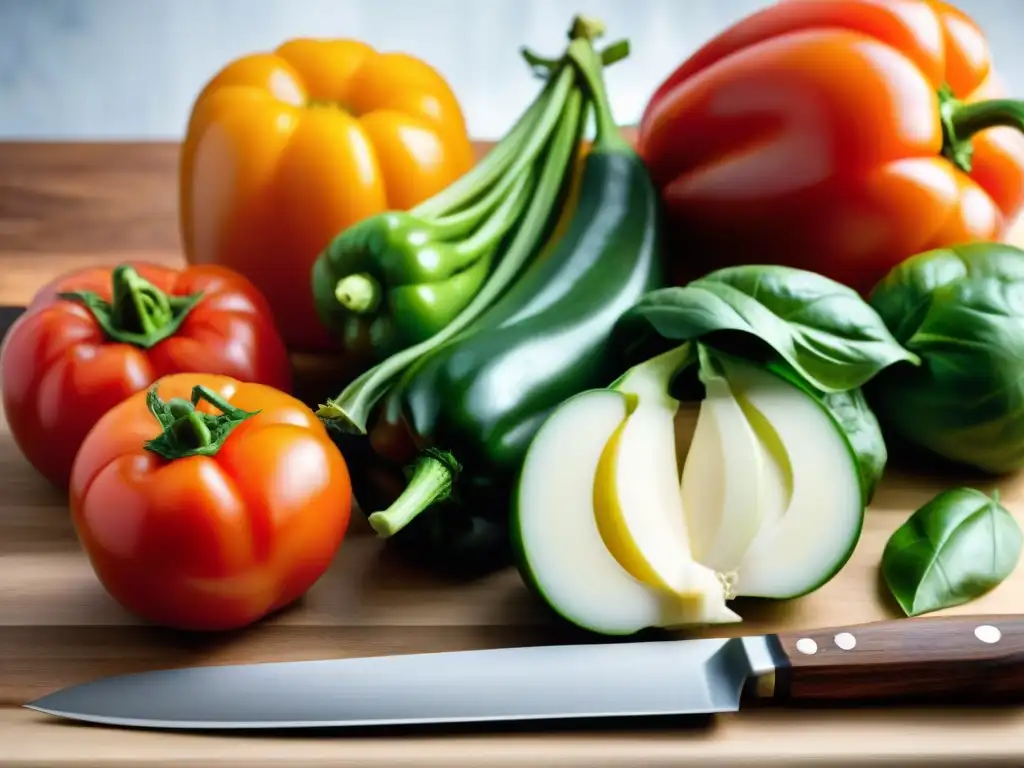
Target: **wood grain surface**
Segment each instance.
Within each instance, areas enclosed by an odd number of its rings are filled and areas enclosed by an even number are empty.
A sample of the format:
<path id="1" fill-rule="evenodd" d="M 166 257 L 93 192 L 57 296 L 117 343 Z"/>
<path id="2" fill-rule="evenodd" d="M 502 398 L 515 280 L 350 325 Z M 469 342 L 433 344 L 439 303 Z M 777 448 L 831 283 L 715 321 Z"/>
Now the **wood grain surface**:
<path id="1" fill-rule="evenodd" d="M 60 687 L 108 674 L 190 665 L 386 654 L 589 640 L 556 624 L 511 571 L 470 584 L 448 585 L 399 563 L 357 516 L 332 568 L 299 604 L 247 630 L 210 638 L 147 628 L 117 606 L 100 587 L 76 541 L 63 495 L 50 488 L 21 457 L 0 414 L 0 766 L 236 766 L 282 761 L 289 765 L 430 766 L 587 766 L 892 765 L 928 761 L 934 764 L 1019 765 L 1024 751 L 1024 714 L 1018 710 L 872 710 L 831 712 L 760 709 L 714 718 L 710 723 L 625 727 L 620 730 L 482 733 L 385 738 L 220 736 L 134 732 L 69 724 L 19 708 L 22 703 Z M 0 145 L 0 304 L 24 304 L 41 284 L 66 269 L 84 264 L 112 264 L 129 253 L 180 264 L 174 208 L 176 148 L 170 145 Z M 988 493 L 998 487 L 1004 504 L 1024 524 L 1024 474 L 999 479 L 930 474 L 892 464 L 869 511 L 864 533 L 851 562 L 832 582 L 807 598 L 775 604 L 741 601 L 736 606 L 745 623 L 703 633 L 732 634 L 823 628 L 899 617 L 898 609 L 886 595 L 877 567 L 887 537 L 915 509 L 944 488 L 966 484 Z M 1024 565 L 1008 581 L 975 603 L 942 612 L 947 615 L 1024 613 Z M 683 413 L 683 430 L 692 428 L 693 410 Z"/>
<path id="2" fill-rule="evenodd" d="M 1024 701 L 1024 616 L 982 615 L 963 616 L 930 616 L 886 620 L 846 627 L 831 627 L 827 630 L 789 629 L 778 634 L 779 652 L 786 661 L 773 677 L 772 698 L 773 702 L 812 705 L 876 702 L 919 704 L 937 700 L 966 704 Z M 994 642 L 979 642 L 978 627 L 997 632 Z M 811 654 L 801 652 L 801 646 L 812 642 L 816 650 Z"/>

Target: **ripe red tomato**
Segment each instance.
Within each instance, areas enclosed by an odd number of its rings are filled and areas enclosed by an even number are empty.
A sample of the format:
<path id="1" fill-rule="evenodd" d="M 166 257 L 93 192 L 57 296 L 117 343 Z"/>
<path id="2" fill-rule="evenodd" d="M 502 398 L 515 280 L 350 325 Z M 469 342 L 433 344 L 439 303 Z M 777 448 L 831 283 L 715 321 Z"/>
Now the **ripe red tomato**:
<path id="1" fill-rule="evenodd" d="M 13 325 L 0 348 L 0 381 L 4 410 L 14 439 L 27 460 L 54 484 L 66 489 L 73 459 L 87 432 L 106 411 L 126 397 L 147 387 L 159 377 L 178 372 L 209 372 L 261 383 L 286 391 L 291 390 L 291 370 L 287 352 L 263 296 L 241 275 L 219 266 L 194 267 L 180 271 L 156 265 L 138 263 L 109 268 L 87 268 L 68 273 L 40 289 L 25 312 Z"/>
<path id="2" fill-rule="evenodd" d="M 151 389 L 134 394 L 104 414 L 88 434 L 73 465 L 70 487 L 70 506 L 77 534 L 102 585 L 122 606 L 154 624 L 186 630 L 226 630 L 243 627 L 297 600 L 323 575 L 342 542 L 349 522 L 352 496 L 347 463 L 314 413 L 300 401 L 271 387 L 216 375 L 178 374 L 159 379 Z"/>

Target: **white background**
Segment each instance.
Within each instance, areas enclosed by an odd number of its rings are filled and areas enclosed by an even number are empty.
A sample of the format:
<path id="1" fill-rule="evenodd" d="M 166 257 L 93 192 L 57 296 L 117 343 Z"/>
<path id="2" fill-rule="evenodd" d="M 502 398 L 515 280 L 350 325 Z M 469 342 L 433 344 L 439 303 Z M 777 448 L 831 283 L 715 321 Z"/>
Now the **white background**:
<path id="1" fill-rule="evenodd" d="M 273 47 L 292 36 L 335 36 L 359 38 L 383 49 L 401 49 L 426 59 L 447 77 L 463 105 L 472 135 L 485 139 L 500 135 L 536 93 L 537 86 L 517 53 L 522 44 L 553 55 L 561 51 L 568 22 L 576 12 L 587 12 L 605 20 L 609 40 L 628 36 L 634 51 L 606 73 L 616 117 L 620 123 L 635 122 L 655 85 L 709 36 L 770 0 L 0 0 L 0 138 L 93 139 L 180 139 L 192 101 L 205 81 L 223 64 L 241 54 Z M 989 37 L 997 63 L 1010 87 L 1024 97 L 1024 0 L 959 0 L 959 6 L 972 15 Z"/>

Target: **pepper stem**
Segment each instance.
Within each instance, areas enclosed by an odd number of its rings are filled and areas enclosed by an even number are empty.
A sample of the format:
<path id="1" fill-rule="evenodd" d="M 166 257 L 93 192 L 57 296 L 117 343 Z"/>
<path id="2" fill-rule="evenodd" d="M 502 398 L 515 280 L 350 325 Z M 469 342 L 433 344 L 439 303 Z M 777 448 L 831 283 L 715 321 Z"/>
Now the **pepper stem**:
<path id="1" fill-rule="evenodd" d="M 413 469 L 407 486 L 399 497 L 388 509 L 372 513 L 368 519 L 371 526 L 378 535 L 386 538 L 395 535 L 433 504 L 444 500 L 449 497 L 462 466 L 451 453 L 437 449 L 425 449 Z"/>
<path id="2" fill-rule="evenodd" d="M 108 340 L 148 349 L 176 333 L 188 314 L 202 298 L 201 292 L 183 296 L 171 296 L 140 276 L 132 266 L 121 264 L 112 270 L 112 301 L 107 301 L 94 292 L 88 291 L 60 292 L 58 298 L 82 303 L 93 315 Z"/>
<path id="3" fill-rule="evenodd" d="M 956 98 L 946 85 L 939 92 L 940 114 L 944 135 L 942 154 L 964 172 L 969 173 L 972 169 L 973 147 L 970 140 L 977 134 L 988 129 L 998 127 L 1010 127 L 1024 132 L 1024 101 L 1008 99 L 994 99 L 971 103 L 965 103 Z"/>
<path id="4" fill-rule="evenodd" d="M 371 312 L 377 308 L 381 298 L 381 288 L 379 282 L 371 275 L 367 273 L 354 273 L 346 276 L 338 281 L 335 288 L 335 297 L 340 304 L 353 313 L 360 314 Z"/>
<path id="5" fill-rule="evenodd" d="M 158 382 L 147 391 L 146 403 L 150 412 L 163 428 L 160 435 L 144 443 L 145 448 L 169 460 L 201 455 L 210 456 L 218 452 L 227 438 L 237 426 L 261 411 L 249 412 L 233 406 L 217 393 L 202 384 L 193 387 L 190 401 L 179 398 L 172 398 L 165 402 L 158 396 Z M 205 401 L 219 410 L 219 414 L 211 414 L 199 411 L 197 407 L 201 401 Z"/>

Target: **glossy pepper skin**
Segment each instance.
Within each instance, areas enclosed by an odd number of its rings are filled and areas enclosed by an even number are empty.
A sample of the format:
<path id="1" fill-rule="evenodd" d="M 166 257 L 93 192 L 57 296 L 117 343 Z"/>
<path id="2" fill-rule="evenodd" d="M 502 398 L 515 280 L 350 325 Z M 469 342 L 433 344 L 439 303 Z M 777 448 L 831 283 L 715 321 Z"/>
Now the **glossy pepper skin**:
<path id="1" fill-rule="evenodd" d="M 441 190 L 472 167 L 474 156 L 460 106 L 443 76 L 423 61 L 402 53 L 380 53 L 360 41 L 292 39 L 270 52 L 250 54 L 229 63 L 206 85 L 193 106 L 180 164 L 180 224 L 186 256 L 193 264 L 220 263 L 244 273 L 267 297 L 289 349 L 324 350 L 332 347 L 331 337 L 316 315 L 311 288 L 311 269 L 320 251 L 341 231 L 366 217 L 388 210 L 406 210 Z"/>
<path id="2" fill-rule="evenodd" d="M 415 473 L 451 476 L 449 489 L 392 536 L 396 546 L 429 567 L 463 576 L 487 573 L 511 562 L 508 516 L 511 494 L 524 452 L 545 418 L 560 402 L 578 392 L 610 383 L 623 371 L 619 355 L 607 344 L 614 322 L 645 293 L 663 285 L 656 195 L 642 163 L 624 141 L 594 148 L 585 155 L 578 204 L 565 235 L 547 257 L 535 262 L 504 296 L 462 334 L 410 367 L 381 403 L 369 440 L 378 462 L 362 459 L 374 472 L 363 474 L 353 488 L 363 512 L 381 511 L 407 487 L 415 504 Z"/>
<path id="3" fill-rule="evenodd" d="M 675 279 L 686 281 L 719 267 L 745 262 L 784 264 L 816 271 L 866 293 L 894 266 L 913 254 L 963 241 L 1000 239 L 1024 204 L 1024 105 L 1011 100 L 981 102 L 1000 93 L 984 36 L 970 18 L 950 4 L 929 0 L 782 0 L 742 20 L 707 43 L 670 74 L 652 96 L 641 121 L 637 145 L 662 193 L 667 213 L 667 236 L 682 248 Z"/>
<path id="4" fill-rule="evenodd" d="M 351 492 L 347 464 L 316 417 L 302 402 L 274 388 L 221 376 L 184 373 L 161 378 L 149 390 L 136 393 L 103 415 L 85 440 L 74 464 L 70 489 L 70 507 L 77 535 L 102 585 L 123 607 L 155 625 L 194 631 L 219 631 L 241 628 L 296 601 L 323 575 L 342 543 L 350 520 Z"/>
<path id="5" fill-rule="evenodd" d="M 497 263 L 508 264 L 507 251 L 516 252 L 523 225 L 533 220 L 528 211 L 546 199 L 537 167 L 559 122 L 572 82 L 565 71 L 549 81 L 514 124 L 471 170 L 440 192 L 408 211 L 390 211 L 364 219 L 339 233 L 324 250 L 313 266 L 313 291 L 316 309 L 325 327 L 341 341 L 341 354 L 357 368 L 367 368 L 438 334 L 476 300 Z"/>
<path id="6" fill-rule="evenodd" d="M 290 361 L 267 304 L 256 288 L 241 275 L 217 265 L 176 269 L 136 261 L 112 268 L 87 268 L 67 273 L 41 288 L 7 334 L 0 350 L 0 372 L 4 410 L 12 435 L 26 459 L 53 484 L 66 489 L 74 457 L 87 432 L 107 410 L 160 377 L 179 372 L 209 372 L 261 383 L 287 391 L 293 382 Z"/>
<path id="7" fill-rule="evenodd" d="M 439 227 L 403 212 L 390 212 L 359 222 L 343 232 L 345 251 L 329 246 L 313 267 L 313 288 L 322 322 L 336 332 L 356 364 L 376 362 L 430 337 L 448 325 L 478 292 L 490 273 L 494 255 L 443 240 L 438 231 Z M 356 251 L 351 245 L 361 241 L 366 245 Z"/>

